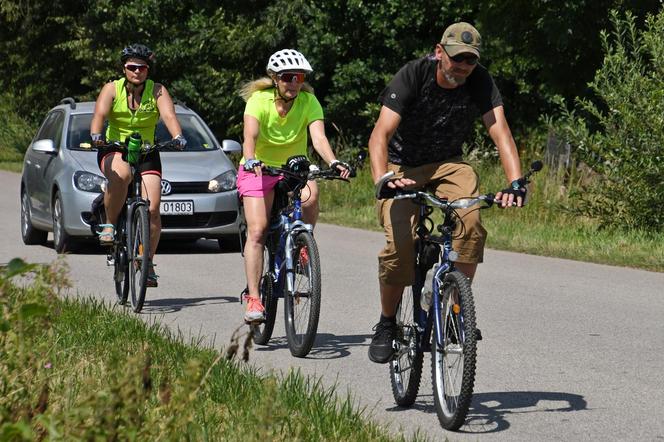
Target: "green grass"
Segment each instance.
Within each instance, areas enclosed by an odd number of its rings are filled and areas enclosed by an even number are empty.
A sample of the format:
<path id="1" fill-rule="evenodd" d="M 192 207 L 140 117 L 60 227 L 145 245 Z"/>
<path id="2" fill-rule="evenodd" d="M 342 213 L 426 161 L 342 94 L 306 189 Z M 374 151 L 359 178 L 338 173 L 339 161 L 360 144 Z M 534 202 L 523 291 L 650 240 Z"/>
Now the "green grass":
<path id="1" fill-rule="evenodd" d="M 60 261 L 50 267 L 28 266 L 14 259 L 7 269 L 0 270 L 0 440 L 210 440 L 285 441 L 406 440 L 400 435 L 393 436 L 368 420 L 348 397 L 339 399 L 333 388 L 324 387 L 319 380 L 292 371 L 285 375 L 260 374 L 244 362 L 252 358 L 247 335 L 238 336 L 223 352 L 201 347 L 200 342 L 183 343 L 181 338 L 156 323 L 146 324 L 130 314 L 110 308 L 97 300 L 62 299 L 59 292 L 66 283 L 66 271 Z M 13 281 L 22 275 L 21 284 Z"/>
<path id="2" fill-rule="evenodd" d="M 600 229 L 593 221 L 576 215 L 570 211 L 570 191 L 580 177 L 564 179 L 561 175 L 551 174 L 546 168 L 534 177 L 528 203 L 525 208 L 503 210 L 495 208 L 483 211 L 483 221 L 489 233 L 487 247 L 491 248 L 598 263 L 632 267 L 653 271 L 664 272 L 664 233 L 657 233 L 637 231 L 620 231 Z M 380 230 L 375 209 L 374 191 L 369 171 L 366 166 L 350 184 L 337 181 L 322 183 L 321 188 L 321 221 L 336 224 L 373 230 Z M 506 186 L 503 170 L 497 162 L 491 164 L 479 163 L 475 166 L 482 180 L 482 192 L 493 192 Z"/>

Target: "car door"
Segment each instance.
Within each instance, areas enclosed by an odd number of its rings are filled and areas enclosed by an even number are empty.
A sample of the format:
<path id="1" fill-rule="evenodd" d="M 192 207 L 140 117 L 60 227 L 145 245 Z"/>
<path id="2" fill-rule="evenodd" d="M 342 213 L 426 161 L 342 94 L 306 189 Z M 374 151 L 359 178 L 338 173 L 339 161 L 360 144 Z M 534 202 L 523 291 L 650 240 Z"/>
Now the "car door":
<path id="1" fill-rule="evenodd" d="M 45 221 L 51 219 L 50 208 L 50 193 L 52 186 L 53 169 L 57 163 L 57 151 L 59 150 L 64 122 L 64 112 L 60 110 L 54 110 L 48 114 L 44 122 L 30 148 L 31 152 L 32 172 L 28 177 L 29 183 L 26 184 L 30 190 L 32 207 L 34 216 Z M 34 142 L 41 140 L 52 140 L 53 144 L 56 149 L 56 153 L 46 153 L 34 151 L 33 149 Z"/>

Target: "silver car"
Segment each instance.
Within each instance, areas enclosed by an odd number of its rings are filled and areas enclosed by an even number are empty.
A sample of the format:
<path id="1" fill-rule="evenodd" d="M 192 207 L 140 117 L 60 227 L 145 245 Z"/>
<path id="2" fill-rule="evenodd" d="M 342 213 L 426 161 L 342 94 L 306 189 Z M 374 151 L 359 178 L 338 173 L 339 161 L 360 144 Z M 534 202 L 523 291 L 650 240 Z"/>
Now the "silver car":
<path id="1" fill-rule="evenodd" d="M 49 230 L 53 232 L 54 248 L 59 254 L 70 250 L 79 239 L 93 237 L 89 222 L 92 203 L 107 183 L 96 162 L 97 153 L 90 143 L 89 129 L 94 109 L 94 102 L 77 102 L 67 97 L 57 106 L 50 110 L 25 154 L 20 192 L 21 198 L 21 233 L 24 244 L 45 244 Z M 221 146 L 205 123 L 195 112 L 183 105 L 175 104 L 176 114 L 188 143 L 184 151 L 165 151 L 161 153 L 162 168 L 161 199 L 162 238 L 204 238 L 217 239 L 222 248 L 236 249 L 239 244 L 238 194 L 236 188 L 236 169 L 225 153 L 242 151 L 239 142 L 225 139 Z M 157 127 L 155 141 L 163 141 L 171 138 L 161 120 Z"/>

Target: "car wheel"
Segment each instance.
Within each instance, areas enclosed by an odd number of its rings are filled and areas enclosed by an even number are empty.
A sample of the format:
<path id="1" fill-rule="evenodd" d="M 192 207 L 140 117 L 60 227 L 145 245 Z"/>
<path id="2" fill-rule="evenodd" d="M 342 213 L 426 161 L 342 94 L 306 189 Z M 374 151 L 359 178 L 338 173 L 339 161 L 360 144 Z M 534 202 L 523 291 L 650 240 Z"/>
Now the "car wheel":
<path id="1" fill-rule="evenodd" d="M 42 245 L 46 243 L 48 232 L 38 229 L 34 227 L 31 220 L 29 196 L 24 189 L 21 193 L 21 233 L 24 244 L 29 245 Z"/>
<path id="2" fill-rule="evenodd" d="M 60 254 L 70 251 L 73 245 L 73 240 L 65 230 L 63 217 L 64 211 L 61 194 L 57 191 L 53 203 L 53 208 L 52 212 L 53 216 L 53 235 L 54 249 Z"/>

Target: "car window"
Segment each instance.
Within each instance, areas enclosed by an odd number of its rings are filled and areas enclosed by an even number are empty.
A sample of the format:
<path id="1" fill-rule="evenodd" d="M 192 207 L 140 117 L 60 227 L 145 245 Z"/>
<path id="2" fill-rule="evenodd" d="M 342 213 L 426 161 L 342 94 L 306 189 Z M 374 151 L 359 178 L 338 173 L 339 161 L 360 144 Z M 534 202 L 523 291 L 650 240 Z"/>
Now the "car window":
<path id="1" fill-rule="evenodd" d="M 60 146 L 64 121 L 64 114 L 60 111 L 52 111 L 47 116 L 44 121 L 35 138 L 35 140 L 52 139 L 56 148 Z"/>
<path id="2" fill-rule="evenodd" d="M 205 128 L 204 123 L 195 115 L 189 114 L 183 115 L 178 113 L 177 117 L 182 129 L 183 135 L 187 141 L 186 151 L 201 151 L 218 149 L 217 147 Z M 170 140 L 171 136 L 164 124 L 162 120 L 160 120 L 156 130 L 155 138 L 156 142 L 160 142 Z"/>
<path id="3" fill-rule="evenodd" d="M 189 114 L 185 115 L 178 114 L 177 117 L 182 128 L 184 137 L 188 140 L 186 151 L 198 151 L 213 150 L 218 148 L 206 130 L 203 122 L 194 115 Z M 91 149 L 90 126 L 92 118 L 92 114 L 77 114 L 71 116 L 67 139 L 67 148 L 77 150 L 87 150 Z M 155 143 L 172 139 L 162 120 L 159 120 L 156 130 L 155 139 Z M 105 134 L 106 124 L 103 131 Z"/>

